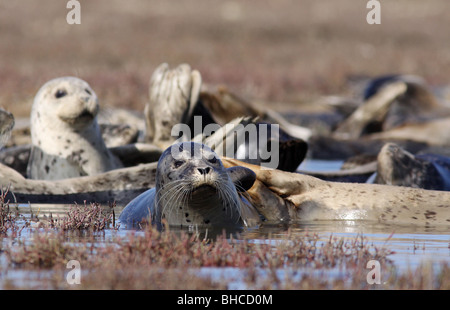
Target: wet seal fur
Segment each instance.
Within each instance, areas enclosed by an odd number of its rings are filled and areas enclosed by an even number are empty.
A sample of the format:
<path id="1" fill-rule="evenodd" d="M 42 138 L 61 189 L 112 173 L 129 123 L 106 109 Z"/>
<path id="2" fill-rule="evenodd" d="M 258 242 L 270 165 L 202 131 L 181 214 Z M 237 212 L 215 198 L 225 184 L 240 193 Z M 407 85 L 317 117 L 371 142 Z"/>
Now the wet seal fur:
<path id="1" fill-rule="evenodd" d="M 380 184 L 415 187 L 420 188 L 446 191 L 450 190 L 450 158 L 434 154 L 422 154 L 414 155 L 393 143 L 387 143 L 381 150 L 377 159 L 377 175 L 375 179 L 375 183 Z"/>
<path id="2" fill-rule="evenodd" d="M 419 189 L 415 188 L 374 184 L 364 184 L 329 182 L 305 175 L 264 168 L 228 158 L 221 158 L 225 167 L 241 166 L 246 167 L 254 171 L 257 179 L 252 187 L 247 192 L 251 199 L 253 205 L 268 221 L 287 222 L 330 220 L 372 221 L 384 223 L 407 225 L 443 225 L 450 226 L 450 192 Z"/>
<path id="3" fill-rule="evenodd" d="M 152 223 L 160 226 L 164 218 L 170 226 L 192 227 L 196 226 L 216 228 L 220 227 L 255 226 L 260 221 L 260 217 L 252 205 L 248 203 L 242 193 L 252 186 L 256 175 L 249 169 L 242 167 L 225 168 L 216 153 L 203 144 L 191 142 L 183 142 L 172 145 L 163 152 L 157 166 L 156 175 L 156 186 L 140 195 L 128 204 L 120 215 L 121 222 L 131 225 L 150 219 Z"/>
<path id="4" fill-rule="evenodd" d="M 172 70 L 167 63 L 163 63 L 156 68 L 150 80 L 149 91 L 149 101 L 146 105 L 144 110 L 145 120 L 145 140 L 154 144 L 164 149 L 174 143 L 177 138 L 172 136 L 171 132 L 174 125 L 180 123 L 186 124 L 190 122 L 192 116 L 198 99 L 202 82 L 200 73 L 196 70 L 192 70 L 188 64 L 182 64 Z"/>
<path id="5" fill-rule="evenodd" d="M 32 146 L 27 172 L 29 178 L 34 179 L 55 180 L 90 175 L 94 175 L 122 167 L 121 162 L 109 151 L 104 142 L 97 121 L 99 106 L 97 96 L 87 82 L 74 77 L 62 77 L 50 81 L 43 85 L 35 97 L 31 113 L 31 128 Z"/>
<path id="6" fill-rule="evenodd" d="M 14 118 L 12 114 L 0 108 L 0 150 L 7 141 L 10 135 L 15 123 Z"/>

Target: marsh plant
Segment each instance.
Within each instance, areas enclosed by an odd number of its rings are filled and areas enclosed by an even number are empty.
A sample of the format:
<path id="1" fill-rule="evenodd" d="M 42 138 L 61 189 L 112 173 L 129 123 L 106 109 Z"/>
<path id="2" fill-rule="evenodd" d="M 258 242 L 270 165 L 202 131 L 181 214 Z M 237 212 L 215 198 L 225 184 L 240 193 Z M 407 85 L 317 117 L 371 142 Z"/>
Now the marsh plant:
<path id="1" fill-rule="evenodd" d="M 19 214 L 17 210 L 13 210 L 11 209 L 9 200 L 6 198 L 9 192 L 9 189 L 3 189 L 2 187 L 0 194 L 0 235 L 7 236 L 15 237 L 19 235 L 24 228 L 29 226 L 29 222 L 21 215 Z"/>
<path id="2" fill-rule="evenodd" d="M 72 289 L 76 288 L 99 289 L 228 289 L 231 283 L 239 281 L 243 287 L 253 289 L 450 289 L 449 268 L 445 263 L 436 270 L 435 266 L 399 273 L 388 256 L 394 253 L 384 246 L 378 247 L 372 244 L 362 234 L 352 238 L 344 238 L 331 235 L 328 239 L 306 232 L 302 235 L 287 233 L 283 238 L 256 240 L 238 236 L 220 234 L 208 237 L 195 232 L 172 230 L 167 226 L 162 232 L 149 224 L 138 231 L 120 231 L 115 223 L 114 204 L 108 209 L 96 204 L 73 205 L 66 217 L 58 218 L 51 217 L 37 225 L 30 225 L 16 211 L 12 211 L 6 198 L 6 192 L 2 192 L 0 198 L 0 233 L 13 241 L 0 243 L 0 258 L 4 263 L 0 268 L 0 288 L 43 288 Z M 383 269 L 383 285 L 369 285 L 366 280 L 368 270 L 365 265 L 371 260 L 379 261 Z M 78 260 L 82 273 L 80 285 L 71 285 L 66 281 L 67 261 Z M 38 277 L 15 282 L 7 275 L 26 270 L 25 277 Z M 111 237 L 99 243 L 97 232 L 112 231 Z M 95 232 L 92 234 L 83 234 L 74 239 L 72 232 Z M 24 227 L 28 227 L 27 238 L 20 237 L 20 233 Z M 224 272 L 230 275 L 224 277 Z"/>
<path id="3" fill-rule="evenodd" d="M 108 211 L 98 203 L 92 203 L 88 205 L 85 200 L 84 205 L 74 204 L 76 205 L 71 206 L 66 216 L 59 218 L 55 218 L 51 215 L 47 226 L 65 231 L 75 231 L 73 230 L 81 231 L 85 230 L 97 232 L 107 229 L 118 229 L 118 226 L 115 226 L 115 210 L 114 212 L 115 203 L 111 204 Z"/>

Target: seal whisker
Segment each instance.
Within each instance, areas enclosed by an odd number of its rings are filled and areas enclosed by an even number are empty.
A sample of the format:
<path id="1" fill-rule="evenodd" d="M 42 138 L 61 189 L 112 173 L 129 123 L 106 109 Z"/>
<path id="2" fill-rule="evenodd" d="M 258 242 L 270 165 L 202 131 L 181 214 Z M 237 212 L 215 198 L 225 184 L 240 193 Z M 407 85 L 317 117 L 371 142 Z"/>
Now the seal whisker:
<path id="1" fill-rule="evenodd" d="M 168 185 L 162 187 L 157 190 L 156 195 L 157 199 L 156 202 L 158 205 L 164 198 L 165 200 L 167 196 L 169 196 L 173 197 L 174 194 L 177 194 L 178 190 L 184 187 L 185 185 L 183 181 L 179 179 L 179 182 L 175 182 Z"/>
<path id="2" fill-rule="evenodd" d="M 217 182 L 221 181 L 227 185 L 223 187 L 218 186 L 219 191 L 220 195 L 221 196 L 226 208 L 226 214 L 228 214 L 228 209 L 230 212 L 230 218 L 234 218 L 233 211 L 233 210 L 237 210 L 237 215 L 238 213 L 237 221 L 241 217 L 241 213 L 240 204 L 235 195 L 235 191 L 234 185 L 230 185 L 230 183 L 226 182 L 227 183 L 223 182 L 224 177 L 217 180 Z"/>
<path id="3" fill-rule="evenodd" d="M 255 215 L 245 212 L 246 219 L 242 218 L 243 213 L 242 196 L 237 192 L 245 191 L 233 184 L 249 177 L 250 170 L 242 167 L 236 167 L 233 171 L 233 179 L 217 155 L 209 147 L 193 142 L 184 142 L 174 144 L 165 150 L 160 157 L 156 171 L 156 179 L 154 191 L 143 196 L 139 205 L 139 199 L 129 207 L 139 210 L 145 207 L 140 205 L 152 203 L 154 210 L 154 223 L 158 225 L 164 217 L 169 225 L 184 226 L 200 226 L 227 227 L 237 225 L 247 225 L 249 217 Z M 137 211 L 135 216 L 139 216 L 143 213 Z M 214 161 L 209 160 L 214 157 Z"/>
<path id="4" fill-rule="evenodd" d="M 160 204 L 164 199 L 164 208 L 160 211 L 162 211 L 161 214 L 163 214 L 168 206 L 169 208 L 169 213 L 172 210 L 181 196 L 183 192 L 182 190 L 189 184 L 186 181 L 182 180 L 177 180 L 180 182 L 174 182 L 175 184 L 171 183 L 160 189 L 159 189 L 158 193 L 160 193 L 162 189 L 163 189 L 167 190 L 162 194 L 164 195 L 157 195 L 157 204 Z M 165 198 L 170 197 L 167 199 Z"/>

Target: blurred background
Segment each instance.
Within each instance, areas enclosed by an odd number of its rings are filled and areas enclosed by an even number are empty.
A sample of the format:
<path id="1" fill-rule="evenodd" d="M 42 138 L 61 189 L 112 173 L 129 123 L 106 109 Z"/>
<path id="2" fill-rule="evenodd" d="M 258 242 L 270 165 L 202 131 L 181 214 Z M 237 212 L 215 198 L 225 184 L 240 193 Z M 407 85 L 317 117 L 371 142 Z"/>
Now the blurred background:
<path id="1" fill-rule="evenodd" d="M 202 0 L 166 1 L 131 0 L 109 0 L 81 1 L 81 25 L 69 25 L 66 21 L 67 10 L 65 0 L 0 0 L 0 105 L 19 117 L 28 115 L 34 95 L 47 80 L 57 77 L 70 75 L 79 77 L 87 81 L 97 93 L 101 105 L 126 107 L 142 111 L 148 94 L 148 82 L 153 71 L 160 63 L 167 62 L 173 67 L 184 62 L 201 71 L 205 88 L 215 90 L 217 86 L 224 85 L 244 98 L 264 101 L 279 109 L 296 108 L 322 95 L 345 94 L 348 90 L 348 81 L 358 77 L 394 73 L 422 75 L 430 85 L 450 85 L 450 15 L 448 11 L 448 0 L 401 0 L 381 1 L 381 25 L 369 25 L 366 21 L 367 10 L 365 0 L 288 0 L 268 1 L 258 0 L 236 1 Z"/>

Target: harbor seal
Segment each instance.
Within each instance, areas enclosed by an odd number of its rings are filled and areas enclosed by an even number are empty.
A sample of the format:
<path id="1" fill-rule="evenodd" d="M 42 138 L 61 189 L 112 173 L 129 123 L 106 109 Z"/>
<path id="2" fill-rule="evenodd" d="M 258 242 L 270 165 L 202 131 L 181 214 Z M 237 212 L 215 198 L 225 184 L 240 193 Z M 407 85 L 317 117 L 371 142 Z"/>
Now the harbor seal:
<path id="1" fill-rule="evenodd" d="M 164 218 L 170 226 L 191 227 L 230 227 L 253 226 L 259 224 L 260 217 L 254 208 L 245 200 L 243 193 L 252 186 L 256 175 L 249 169 L 242 167 L 225 168 L 215 152 L 203 144 L 191 142 L 181 142 L 171 146 L 164 151 L 158 163 L 156 173 L 156 186 L 140 195 L 130 202 L 121 213 L 120 220 L 127 225 L 132 225 L 150 218 L 152 223 L 160 226 Z"/>
<path id="2" fill-rule="evenodd" d="M 450 226 L 450 192 L 387 185 L 332 182 L 323 181 L 313 177 L 297 173 L 286 172 L 274 169 L 264 169 L 259 166 L 248 164 L 231 158 L 221 158 L 225 167 L 241 166 L 246 167 L 254 171 L 257 176 L 253 186 L 245 192 L 250 196 L 253 206 L 268 220 L 278 222 L 316 221 L 321 220 L 373 221 L 383 223 L 407 225 L 441 225 Z"/>
<path id="3" fill-rule="evenodd" d="M 419 188 L 450 191 L 450 158 L 434 154 L 422 154 L 414 155 L 393 143 L 387 143 L 381 150 L 377 159 L 377 175 L 375 179 L 375 183 L 393 185 L 415 187 Z"/>
<path id="4" fill-rule="evenodd" d="M 11 131 L 14 126 L 14 118 L 12 114 L 0 108 L 0 150 L 7 141 L 10 135 Z"/>
<path id="5" fill-rule="evenodd" d="M 199 96 L 202 81 L 200 73 L 196 70 L 192 70 L 188 64 L 182 64 L 174 69 L 169 69 L 168 63 L 163 63 L 155 70 L 150 79 L 149 94 L 149 100 L 144 109 L 145 121 L 145 140 L 161 147 L 164 149 L 177 139 L 170 134 L 173 126 L 180 123 L 186 124 L 190 122 L 192 116 Z"/>
<path id="6" fill-rule="evenodd" d="M 121 163 L 108 149 L 103 141 L 97 120 L 99 106 L 97 96 L 87 82 L 75 77 L 64 77 L 54 79 L 43 85 L 36 95 L 32 106 L 31 117 L 31 132 L 32 146 L 27 172 L 28 178 L 35 179 L 55 180 L 89 175 L 93 175 L 122 167 Z"/>

